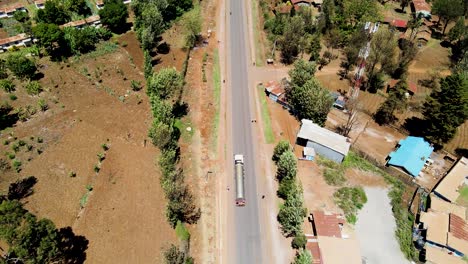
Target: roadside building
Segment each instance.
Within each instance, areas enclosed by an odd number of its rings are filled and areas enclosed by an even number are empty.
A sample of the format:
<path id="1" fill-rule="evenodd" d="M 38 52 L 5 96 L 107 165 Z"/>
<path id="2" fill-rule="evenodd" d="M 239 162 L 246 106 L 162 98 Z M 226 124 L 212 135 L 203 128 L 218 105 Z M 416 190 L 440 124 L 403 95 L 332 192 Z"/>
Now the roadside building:
<path id="1" fill-rule="evenodd" d="M 357 241 L 344 232 L 343 227 L 345 223 L 344 215 L 320 211 L 313 211 L 308 218 L 312 228 L 312 234 L 306 234 L 307 240 L 306 249 L 310 250 L 313 256 L 313 264 L 340 264 L 344 263 L 355 264 L 362 264 L 359 246 Z"/>
<path id="2" fill-rule="evenodd" d="M 446 201 L 454 203 L 460 195 L 460 189 L 463 185 L 468 184 L 468 159 L 463 157 L 457 161 L 457 162 L 441 180 L 436 186 L 433 191 L 433 193 L 442 199 L 446 200 Z"/>
<path id="3" fill-rule="evenodd" d="M 315 153 L 323 156 L 328 159 L 332 160 L 340 164 L 346 156 L 349 150 L 351 144 L 347 138 L 343 136 L 319 126 L 311 121 L 312 120 L 302 119 L 302 124 L 297 137 L 296 143 L 301 146 L 314 149 Z"/>
<path id="4" fill-rule="evenodd" d="M 36 7 L 36 8 L 40 9 L 44 9 L 45 8 L 45 4 L 46 0 L 36 0 L 38 1 L 34 1 L 34 3 Z"/>
<path id="5" fill-rule="evenodd" d="M 295 6 L 304 6 L 308 7 L 312 4 L 312 0 L 291 0 L 291 3 Z"/>
<path id="6" fill-rule="evenodd" d="M 0 53 L 5 52 L 9 49 L 13 47 L 24 47 L 28 46 L 32 44 L 32 38 L 26 34 L 22 33 L 15 36 L 3 39 L 0 40 Z"/>
<path id="7" fill-rule="evenodd" d="M 96 5 L 97 10 L 98 9 L 102 9 L 104 6 L 104 0 L 97 0 L 95 1 Z"/>
<path id="8" fill-rule="evenodd" d="M 13 17 L 14 13 L 17 11 L 28 12 L 25 6 L 19 3 L 16 4 L 12 5 L 10 5 L 5 7 L 1 7 L 0 10 L 0 18 L 9 18 Z"/>
<path id="9" fill-rule="evenodd" d="M 285 91 L 282 84 L 276 81 L 268 81 L 268 82 L 264 84 L 265 90 L 266 95 L 272 100 L 277 103 L 283 106 L 283 108 L 290 110 L 291 109 L 285 98 Z"/>
<path id="10" fill-rule="evenodd" d="M 66 24 L 59 26 L 63 28 L 66 27 L 74 27 L 79 29 L 84 27 L 87 26 L 100 27 L 101 25 L 100 16 L 98 15 L 93 15 L 95 16 L 91 16 L 85 19 L 78 20 L 66 23 Z"/>
<path id="11" fill-rule="evenodd" d="M 423 138 L 419 137 L 408 136 L 406 139 L 400 140 L 397 146 L 395 151 L 391 152 L 387 158 L 387 166 L 392 166 L 398 168 L 407 173 L 415 177 L 418 176 L 421 171 L 430 157 L 433 151 L 433 147 L 426 141 Z"/>
<path id="12" fill-rule="evenodd" d="M 408 20 L 397 19 L 390 17 L 385 17 L 383 23 L 387 24 L 395 28 L 400 31 L 406 31 L 407 27 Z"/>
<path id="13" fill-rule="evenodd" d="M 413 0 L 411 3 L 411 9 L 414 14 L 416 17 L 421 16 L 425 18 L 430 18 L 431 16 L 431 8 L 429 4 L 424 0 Z"/>

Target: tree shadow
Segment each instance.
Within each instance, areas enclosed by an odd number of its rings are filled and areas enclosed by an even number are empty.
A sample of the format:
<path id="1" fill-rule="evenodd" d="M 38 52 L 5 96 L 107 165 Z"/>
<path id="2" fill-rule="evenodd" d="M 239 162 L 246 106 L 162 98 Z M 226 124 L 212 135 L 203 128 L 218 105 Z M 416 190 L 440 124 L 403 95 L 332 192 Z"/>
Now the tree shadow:
<path id="1" fill-rule="evenodd" d="M 129 22 L 126 23 L 122 26 L 116 27 L 118 28 L 113 28 L 112 32 L 116 33 L 117 34 L 122 34 L 126 33 L 126 32 L 131 30 L 131 28 L 133 25 L 133 23 Z"/>
<path id="2" fill-rule="evenodd" d="M 425 136 L 424 132 L 427 125 L 426 121 L 418 117 L 410 117 L 412 118 L 407 118 L 404 123 L 403 126 L 410 134 L 412 136 L 417 136 L 421 137 Z"/>
<path id="3" fill-rule="evenodd" d="M 173 114 L 175 118 L 181 118 L 189 113 L 189 106 L 186 102 L 182 102 L 178 101 L 173 105 L 172 114 Z"/>
<path id="4" fill-rule="evenodd" d="M 160 57 L 157 57 L 151 60 L 151 65 L 154 66 L 155 66 L 161 63 L 162 62 Z"/>
<path id="5" fill-rule="evenodd" d="M 83 263 L 86 259 L 86 251 L 88 247 L 89 241 L 83 236 L 75 235 L 71 227 L 61 228 L 58 232 L 59 233 L 60 247 L 63 253 L 64 257 L 64 263 L 72 264 L 76 264 Z"/>
<path id="6" fill-rule="evenodd" d="M 456 154 L 460 156 L 462 156 L 468 158 L 468 149 L 466 148 L 456 148 L 455 151 Z"/>
<path id="7" fill-rule="evenodd" d="M 19 200 L 25 198 L 29 196 L 33 193 L 33 187 L 37 182 L 37 178 L 33 176 L 29 176 L 29 177 L 22 179 L 10 184 L 8 192 L 8 200 Z"/>
<path id="8" fill-rule="evenodd" d="M 45 75 L 41 72 L 37 72 L 33 77 L 32 80 L 36 80 L 37 81 L 43 78 L 44 78 Z"/>
<path id="9" fill-rule="evenodd" d="M 158 54 L 168 54 L 170 51 L 170 44 L 166 43 L 168 42 L 164 42 L 160 44 L 159 44 L 156 49 Z"/>
<path id="10" fill-rule="evenodd" d="M 2 119 L 0 121 L 0 130 L 3 130 L 9 127 L 11 127 L 16 124 L 19 119 L 18 116 L 18 114 L 14 113 L 6 116 Z"/>

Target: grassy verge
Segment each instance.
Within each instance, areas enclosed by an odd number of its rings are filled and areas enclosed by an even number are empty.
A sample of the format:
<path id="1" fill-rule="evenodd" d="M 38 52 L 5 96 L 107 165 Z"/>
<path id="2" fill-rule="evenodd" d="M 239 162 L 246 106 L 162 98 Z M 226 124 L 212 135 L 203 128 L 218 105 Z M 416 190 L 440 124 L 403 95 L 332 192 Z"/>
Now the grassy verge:
<path id="1" fill-rule="evenodd" d="M 264 136 L 267 144 L 271 144 L 274 143 L 275 139 L 271 125 L 271 121 L 268 109 L 266 96 L 264 96 L 263 92 L 264 88 L 261 85 L 257 87 L 257 91 L 258 93 L 261 106 L 261 111 L 263 123 Z"/>
<path id="2" fill-rule="evenodd" d="M 367 201 L 366 195 L 362 187 L 342 187 L 335 192 L 334 195 L 335 200 L 338 206 L 344 211 L 347 221 L 352 224 L 355 224 L 357 220 L 357 213 L 363 206 Z"/>
<path id="3" fill-rule="evenodd" d="M 188 120 L 185 120 L 189 118 L 184 118 L 184 120 L 178 119 L 175 120 L 175 122 L 174 126 L 178 128 L 181 134 L 183 140 L 187 142 L 190 142 L 191 137 L 193 136 L 194 132 L 193 124 Z M 190 131 L 187 131 L 187 128 L 190 127 Z"/>
<path id="4" fill-rule="evenodd" d="M 406 190 L 407 186 L 405 186 L 403 182 L 396 178 L 390 175 L 367 160 L 353 152 L 350 151 L 342 165 L 346 168 L 357 168 L 364 171 L 373 172 L 382 176 L 387 183 L 391 185 L 391 189 L 388 195 L 391 200 L 392 210 L 396 223 L 397 228 L 395 234 L 399 243 L 401 251 L 402 251 L 407 259 L 412 260 L 417 260 L 417 252 L 413 244 L 412 237 L 412 228 L 414 220 L 414 216 L 408 212 L 402 197 Z"/>
<path id="5" fill-rule="evenodd" d="M 96 45 L 96 49 L 93 51 L 85 54 L 74 56 L 72 60 L 72 63 L 77 63 L 81 61 L 82 60 L 91 59 L 103 56 L 104 55 L 109 54 L 114 52 L 119 48 L 118 44 L 115 43 L 110 41 L 106 41 L 100 43 Z"/>
<path id="6" fill-rule="evenodd" d="M 256 65 L 259 66 L 263 66 L 264 64 L 262 57 L 262 50 L 260 38 L 260 32 L 259 27 L 260 29 L 259 21 L 258 2 L 254 0 L 251 1 L 252 9 L 252 24 L 254 36 L 255 54 Z"/>
<path id="7" fill-rule="evenodd" d="M 215 152 L 216 154 L 216 148 L 218 135 L 219 125 L 219 118 L 220 120 L 219 113 L 220 106 L 221 84 L 221 72 L 219 58 L 219 54 L 217 49 L 215 49 L 213 59 L 214 60 L 213 67 L 213 71 L 214 93 L 214 102 L 216 111 L 215 112 L 214 123 L 213 125 L 214 127 L 212 143 L 212 148 Z"/>
<path id="8" fill-rule="evenodd" d="M 183 241 L 188 241 L 190 238 L 190 234 L 185 225 L 180 221 L 178 221 L 176 226 L 175 229 L 176 234 L 179 239 Z"/>

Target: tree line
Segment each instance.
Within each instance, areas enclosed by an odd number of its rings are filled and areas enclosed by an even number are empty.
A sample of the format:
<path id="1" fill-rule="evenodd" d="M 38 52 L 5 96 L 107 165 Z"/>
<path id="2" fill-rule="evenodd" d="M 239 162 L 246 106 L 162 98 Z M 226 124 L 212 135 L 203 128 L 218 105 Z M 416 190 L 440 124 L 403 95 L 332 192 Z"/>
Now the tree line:
<path id="1" fill-rule="evenodd" d="M 274 148 L 272 159 L 277 166 L 276 178 L 279 183 L 277 194 L 284 202 L 280 207 L 280 208 L 277 218 L 281 226 L 282 233 L 287 237 L 294 237 L 292 241 L 292 247 L 298 250 L 293 264 L 312 263 L 312 257 L 309 251 L 305 249 L 307 241 L 302 229 L 302 225 L 307 212 L 304 206 L 302 186 L 298 183 L 297 176 L 297 160 L 293 152 L 290 143 L 282 139 Z"/>

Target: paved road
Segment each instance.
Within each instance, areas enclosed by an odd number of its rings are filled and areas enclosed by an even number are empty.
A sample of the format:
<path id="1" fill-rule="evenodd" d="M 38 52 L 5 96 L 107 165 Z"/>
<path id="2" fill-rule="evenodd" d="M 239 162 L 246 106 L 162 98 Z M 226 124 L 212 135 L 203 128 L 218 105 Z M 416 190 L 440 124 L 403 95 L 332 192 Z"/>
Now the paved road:
<path id="1" fill-rule="evenodd" d="M 262 257 L 258 207 L 259 194 L 257 194 L 255 168 L 255 161 L 252 136 L 252 125 L 251 120 L 253 115 L 250 111 L 250 96 L 247 69 L 248 65 L 246 44 L 247 28 L 245 9 L 245 1 L 241 0 L 230 0 L 230 18 L 229 43 L 231 56 L 230 65 L 231 72 L 230 76 L 231 80 L 232 120 L 232 141 L 233 151 L 232 156 L 237 153 L 244 154 L 245 164 L 245 186 L 246 206 L 228 210 L 234 213 L 233 218 L 235 239 L 228 239 L 228 247 L 236 247 L 232 252 L 235 252 L 235 263 L 244 264 L 257 264 L 262 263 Z M 231 191 L 232 201 L 229 206 L 234 206 L 235 192 Z M 234 172 L 227 174 L 234 176 Z"/>

